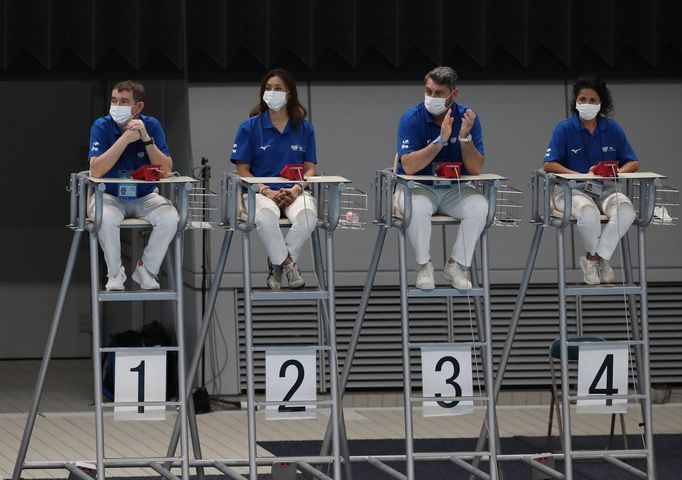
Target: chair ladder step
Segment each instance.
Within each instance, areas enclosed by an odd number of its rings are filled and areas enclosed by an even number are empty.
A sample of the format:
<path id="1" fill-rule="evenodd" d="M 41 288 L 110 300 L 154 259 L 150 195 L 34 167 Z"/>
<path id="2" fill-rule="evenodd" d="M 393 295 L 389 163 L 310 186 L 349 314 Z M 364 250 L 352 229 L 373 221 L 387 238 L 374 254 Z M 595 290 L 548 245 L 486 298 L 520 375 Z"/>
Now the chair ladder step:
<path id="1" fill-rule="evenodd" d="M 103 302 L 126 301 L 173 301 L 177 300 L 177 292 L 173 290 L 137 290 L 133 291 L 98 291 L 98 301 Z"/>
<path id="2" fill-rule="evenodd" d="M 481 297 L 485 295 L 483 288 L 474 288 L 467 290 L 463 290 L 452 288 L 436 288 L 432 290 L 423 290 L 415 288 L 408 288 L 407 294 L 409 298 L 432 297 Z"/>
<path id="3" fill-rule="evenodd" d="M 121 407 L 135 407 L 146 406 L 150 407 L 157 406 L 181 406 L 183 402 L 175 401 L 154 401 L 132 402 L 117 402 L 103 402 L 102 405 L 103 408 Z"/>
<path id="4" fill-rule="evenodd" d="M 638 285 L 634 285 L 590 285 L 570 286 L 565 288 L 566 295 L 573 296 L 610 296 L 630 294 L 641 294 L 641 287 Z"/>
<path id="5" fill-rule="evenodd" d="M 146 347 L 107 347 L 99 348 L 99 353 L 119 352 L 124 353 L 129 352 L 134 353 L 140 351 L 148 352 L 152 351 L 157 352 L 178 352 L 180 348 L 173 346 L 152 346 Z"/>
<path id="6" fill-rule="evenodd" d="M 282 290 L 278 291 L 265 290 L 261 291 L 251 291 L 251 301 L 271 301 L 294 300 L 327 300 L 329 297 L 329 293 L 325 290 Z"/>

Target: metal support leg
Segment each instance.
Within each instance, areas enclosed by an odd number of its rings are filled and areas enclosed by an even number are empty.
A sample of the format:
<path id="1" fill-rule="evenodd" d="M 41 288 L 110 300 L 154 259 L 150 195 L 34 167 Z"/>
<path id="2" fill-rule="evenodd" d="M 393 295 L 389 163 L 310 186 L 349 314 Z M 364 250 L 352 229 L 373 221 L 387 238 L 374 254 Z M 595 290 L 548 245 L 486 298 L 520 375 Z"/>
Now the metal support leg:
<path id="1" fill-rule="evenodd" d="M 322 253 L 318 229 L 314 228 L 311 237 L 314 265 L 314 269 L 320 290 L 327 290 L 327 283 L 325 275 L 324 263 L 322 259 Z M 328 313 L 327 304 L 321 300 L 317 300 L 318 315 L 318 329 L 319 327 L 318 336 L 319 344 L 326 344 L 328 337 Z M 326 372 L 324 368 L 320 368 L 320 390 L 325 394 L 327 390 Z M 319 352 L 320 360 L 320 365 L 326 365 L 327 352 L 323 350 Z"/>
<path id="2" fill-rule="evenodd" d="M 189 480 L 189 456 L 187 410 L 188 396 L 186 377 L 186 358 L 183 308 L 184 308 L 183 296 L 182 267 L 182 231 L 175 236 L 174 247 L 175 252 L 174 257 L 176 296 L 176 336 L 178 351 L 178 362 L 179 398 L 183 400 L 180 402 L 178 418 L 180 422 L 181 466 L 182 480 Z"/>
<path id="3" fill-rule="evenodd" d="M 103 420 L 102 395 L 102 372 L 100 356 L 101 338 L 101 332 L 100 305 L 98 300 L 99 280 L 98 255 L 99 249 L 97 234 L 91 231 L 90 236 L 90 261 L 91 283 L 91 305 L 92 327 L 92 350 L 94 385 L 95 415 L 96 425 L 96 456 L 97 480 L 105 480 L 104 461 L 104 443 Z"/>
<path id="4" fill-rule="evenodd" d="M 623 258 L 623 267 L 625 282 L 629 285 L 634 283 L 634 277 L 630 244 L 628 235 L 626 234 L 621 239 L 621 250 Z M 636 341 L 641 340 L 641 332 L 639 320 L 640 316 L 637 308 L 635 295 L 631 293 L 628 297 L 628 307 L 632 332 L 632 339 Z M 636 380 L 639 393 L 644 393 L 646 388 L 651 388 L 644 384 L 641 373 L 643 369 L 642 362 L 643 353 L 641 345 L 636 344 L 634 347 L 635 354 Z M 645 415 L 644 410 L 642 410 L 642 419 Z M 646 304 L 641 302 L 642 306 Z M 642 403 L 642 409 L 644 408 Z"/>
<path id="5" fill-rule="evenodd" d="M 560 343 L 561 383 L 562 405 L 564 425 L 563 437 L 564 457 L 564 471 L 566 480 L 573 480 L 572 457 L 571 424 L 569 377 L 568 366 L 567 325 L 566 290 L 564 246 L 564 238 L 565 230 L 562 228 L 557 228 L 557 246 L 558 264 L 559 316 Z"/>
<path id="6" fill-rule="evenodd" d="M 484 317 L 482 311 L 480 299 L 479 297 L 474 297 L 473 299 L 475 311 L 477 322 L 477 327 L 480 333 L 482 330 Z M 472 286 L 475 288 L 479 286 L 477 264 L 476 257 L 475 253 L 472 259 L 471 269 L 470 267 Z"/>
<path id="7" fill-rule="evenodd" d="M 364 319 L 379 263 L 388 228 L 384 227 L 380 227 L 378 231 L 376 240 L 361 300 L 355 320 L 353 330 L 344 362 L 339 384 L 339 396 L 341 403 L 344 396 L 354 357 L 359 341 Z M 330 449 L 332 424 L 331 419 L 328 424 L 322 446 L 320 455 L 327 455 Z"/>
<path id="8" fill-rule="evenodd" d="M 641 291 L 640 304 L 641 332 L 643 341 L 641 363 L 642 361 L 642 371 L 637 373 L 642 376 L 642 383 L 644 387 L 644 399 L 643 406 L 647 459 L 647 471 L 648 479 L 652 480 L 656 478 L 655 471 L 655 463 L 653 441 L 653 428 L 651 394 L 650 370 L 649 332 L 648 321 L 648 296 L 646 270 L 646 246 L 645 227 L 638 227 L 639 247 L 639 276 Z"/>
<path id="9" fill-rule="evenodd" d="M 196 377 L 201 359 L 201 350 L 206 341 L 214 311 L 218 293 L 225 267 L 234 231 L 226 231 L 207 300 L 206 308 L 197 339 L 196 347 L 193 352 L 193 357 L 187 375 L 187 385 L 193 385 Z M 170 457 L 174 456 L 180 436 L 180 426 L 179 417 L 176 420 L 169 444 L 166 456 Z M 188 394 L 188 401 L 192 401 Z"/>
<path id="10" fill-rule="evenodd" d="M 194 459 L 203 459 L 199 434 L 194 404 L 191 394 L 190 393 L 187 406 L 189 429 L 190 437 L 192 444 L 192 448 Z M 204 472 L 204 467 L 198 466 L 200 467 L 196 467 L 197 476 L 198 480 L 204 480 L 205 477 Z"/>
<path id="11" fill-rule="evenodd" d="M 61 320 L 63 309 L 68 293 L 82 235 L 83 231 L 75 231 L 70 250 L 56 306 L 53 315 L 51 327 L 48 336 L 35 388 L 31 405 L 26 422 L 13 473 L 12 480 L 19 480 L 22 472 L 30 440 L 33 430 L 49 366 Z"/>
<path id="12" fill-rule="evenodd" d="M 407 289 L 406 256 L 406 244 L 405 231 L 399 230 L 399 264 L 400 286 L 401 319 L 402 341 L 402 347 L 404 386 L 404 419 L 406 450 L 406 471 L 408 480 L 415 480 L 414 463 L 414 456 L 413 433 L 411 395 L 411 372 L 410 357 L 409 334 L 409 319 Z"/>
<path id="13" fill-rule="evenodd" d="M 495 376 L 494 389 L 495 401 L 497 402 L 501 388 L 504 375 L 510 356 L 514 338 L 519 324 L 524 302 L 528 289 L 535 262 L 541 241 L 543 232 L 543 225 L 537 224 L 521 282 L 518 295 L 507 336 L 497 369 L 497 375 Z M 485 448 L 487 436 L 487 430 L 483 424 L 477 444 L 476 451 L 479 452 Z M 473 464 L 476 468 L 480 462 L 480 456 L 473 459 Z"/>
<path id="14" fill-rule="evenodd" d="M 490 480 L 497 480 L 498 476 L 497 459 L 497 449 L 499 445 L 499 432 L 497 428 L 495 401 L 495 396 L 493 384 L 493 346 L 491 312 L 490 287 L 490 281 L 488 255 L 488 238 L 487 231 L 484 231 L 481 236 L 481 248 L 482 268 L 483 286 L 485 294 L 483 298 L 484 309 L 483 316 L 484 328 L 479 331 L 479 335 L 485 344 L 484 351 L 484 380 L 487 399 L 487 421 L 488 431 L 493 433 L 495 438 L 495 442 L 490 442 L 488 447 L 490 454 L 489 462 L 490 468 Z"/>
<path id="15" fill-rule="evenodd" d="M 339 405 L 338 409 L 339 417 L 339 421 L 338 425 L 339 429 L 340 454 L 344 461 L 345 478 L 352 479 L 352 469 L 343 413 L 343 406 L 342 395 L 339 393 L 337 397 Z M 315 272 L 321 289 L 327 290 L 328 281 L 326 277 L 329 273 L 329 263 L 325 272 L 325 265 L 322 259 L 322 251 L 319 234 L 319 230 L 315 229 L 311 237 L 313 250 Z M 318 307 L 322 314 L 321 324 L 322 330 L 322 336 L 320 344 L 325 344 L 332 345 L 331 340 L 331 330 L 330 317 L 328 312 L 335 309 L 323 301 L 318 301 Z M 321 365 L 326 365 L 328 356 L 326 351 L 320 351 Z M 338 351 L 334 358 L 337 363 L 336 371 L 330 368 L 330 375 L 336 375 L 338 386 Z M 333 426 L 332 417 L 331 415 L 328 425 L 328 431 L 331 436 Z M 321 382 L 326 386 L 326 377 L 321 375 Z M 320 374 L 325 373 L 323 367 Z M 336 340 L 334 340 L 334 345 L 336 345 Z M 326 455 L 326 453 L 321 453 L 321 455 Z M 334 339 L 336 335 L 334 332 Z"/>
<path id="16" fill-rule="evenodd" d="M 242 235 L 243 271 L 244 299 L 245 336 L 246 358 L 247 390 L 248 443 L 249 477 L 250 480 L 257 480 L 256 418 L 255 392 L 253 335 L 251 288 L 250 244 L 250 232 L 246 231 Z"/>
<path id="17" fill-rule="evenodd" d="M 332 432 L 333 438 L 332 449 L 334 460 L 334 479 L 341 480 L 341 474 L 340 437 L 339 426 L 340 418 L 339 411 L 341 407 L 340 400 L 338 380 L 339 380 L 337 359 L 336 338 L 335 301 L 334 254 L 333 231 L 326 231 L 326 238 L 328 310 L 328 334 L 329 344 L 332 348 L 329 355 L 330 373 L 330 381 L 332 404 L 332 410 L 330 420 L 332 423 Z"/>

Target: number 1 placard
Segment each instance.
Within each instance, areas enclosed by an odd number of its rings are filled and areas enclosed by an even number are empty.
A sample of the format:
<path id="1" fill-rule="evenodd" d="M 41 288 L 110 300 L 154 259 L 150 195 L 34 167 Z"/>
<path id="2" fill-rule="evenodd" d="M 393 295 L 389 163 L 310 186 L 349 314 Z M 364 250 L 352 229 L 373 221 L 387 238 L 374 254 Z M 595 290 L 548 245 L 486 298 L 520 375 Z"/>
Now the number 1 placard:
<path id="1" fill-rule="evenodd" d="M 166 352 L 149 349 L 138 349 L 130 351 L 118 351 L 115 355 L 115 402 L 125 402 L 166 401 Z M 114 407 L 114 420 L 165 420 L 165 406 L 137 406 L 127 407 Z"/>
<path id="2" fill-rule="evenodd" d="M 316 401 L 316 348 L 285 349 L 275 348 L 266 350 L 265 358 L 266 370 L 266 401 Z M 296 405 L 285 403 L 281 405 L 266 406 L 266 419 L 271 420 L 316 418 L 316 405 Z"/>
<path id="3" fill-rule="evenodd" d="M 422 363 L 422 384 L 424 397 L 447 397 L 442 401 L 423 401 L 423 416 L 459 415 L 473 413 L 473 400 L 446 399 L 448 397 L 468 397 L 473 396 L 471 346 L 465 344 L 461 345 L 455 344 L 437 344 L 422 347 L 421 351 Z"/>
<path id="4" fill-rule="evenodd" d="M 598 398 L 604 395 L 623 395 L 628 393 L 628 378 L 629 348 L 627 344 L 619 342 L 584 342 L 579 345 L 578 376 L 578 397 L 595 396 L 595 399 L 577 399 L 577 413 L 627 413 L 627 398 L 617 399 Z"/>

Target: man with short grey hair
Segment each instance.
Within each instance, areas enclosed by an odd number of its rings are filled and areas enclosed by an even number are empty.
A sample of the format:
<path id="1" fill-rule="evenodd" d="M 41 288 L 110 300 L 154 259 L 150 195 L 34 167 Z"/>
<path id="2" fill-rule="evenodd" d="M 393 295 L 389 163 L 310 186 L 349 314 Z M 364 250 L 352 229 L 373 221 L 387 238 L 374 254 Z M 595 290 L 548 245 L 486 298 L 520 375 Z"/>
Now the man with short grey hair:
<path id="1" fill-rule="evenodd" d="M 480 122 L 473 110 L 455 102 L 458 92 L 456 85 L 457 75 L 454 69 L 441 65 L 425 75 L 424 101 L 407 111 L 401 118 L 398 129 L 397 147 L 398 157 L 397 173 L 411 175 L 435 175 L 438 164 L 442 162 L 462 162 L 461 175 L 476 175 L 481 172 L 484 161 L 484 152 Z M 435 288 L 434 271 L 430 256 L 431 218 L 434 214 L 448 215 L 461 220 L 460 229 L 450 255 L 444 266 L 443 275 L 454 288 L 470 290 L 469 268 L 471 264 L 476 244 L 486 223 L 488 204 L 484 196 L 471 185 L 462 183 L 420 181 L 412 193 L 412 215 L 407 234 L 415 250 L 418 267 L 416 287 L 427 290 Z M 399 186 L 394 195 L 394 202 L 397 210 L 404 211 L 404 190 Z"/>

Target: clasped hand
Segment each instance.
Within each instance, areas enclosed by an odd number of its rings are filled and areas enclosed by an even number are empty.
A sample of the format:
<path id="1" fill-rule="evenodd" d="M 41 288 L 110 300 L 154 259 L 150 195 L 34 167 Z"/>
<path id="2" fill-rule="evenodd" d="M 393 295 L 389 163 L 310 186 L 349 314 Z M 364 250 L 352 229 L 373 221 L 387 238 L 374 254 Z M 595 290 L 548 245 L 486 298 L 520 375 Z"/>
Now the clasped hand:
<path id="1" fill-rule="evenodd" d="M 269 198 L 275 202 L 279 208 L 285 208 L 292 204 L 297 197 L 301 194 L 303 190 L 300 185 L 295 185 L 289 188 L 282 188 L 278 190 L 273 190 L 268 188 L 264 193 Z"/>
<path id="2" fill-rule="evenodd" d="M 134 119 L 129 121 L 127 125 L 123 134 L 125 136 L 129 143 L 139 140 L 141 140 L 145 142 L 149 141 L 150 137 L 146 129 L 143 121 L 138 119 Z"/>

